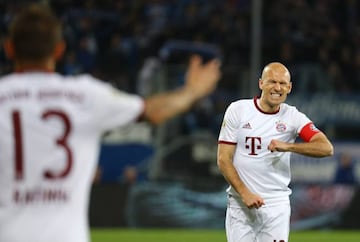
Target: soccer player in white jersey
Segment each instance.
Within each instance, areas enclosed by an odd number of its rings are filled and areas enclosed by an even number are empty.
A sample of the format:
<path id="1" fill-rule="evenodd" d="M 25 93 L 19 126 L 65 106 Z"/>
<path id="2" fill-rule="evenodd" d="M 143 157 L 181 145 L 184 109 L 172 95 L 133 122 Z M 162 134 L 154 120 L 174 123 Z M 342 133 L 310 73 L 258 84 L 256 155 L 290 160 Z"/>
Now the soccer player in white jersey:
<path id="1" fill-rule="evenodd" d="M 294 107 L 284 103 L 292 87 L 289 70 L 282 63 L 275 62 L 267 65 L 263 70 L 259 83 L 261 95 L 252 99 L 245 99 L 236 101 L 230 104 L 225 113 L 218 141 L 218 155 L 217 159 L 218 167 L 229 184 L 228 193 L 228 202 L 225 225 L 228 242 L 288 242 L 290 219 L 290 211 L 289 196 L 292 192 L 288 186 L 290 181 L 290 155 L 292 151 L 303 155 L 315 157 L 333 156 L 333 147 L 324 133 L 317 129 L 310 119 Z M 304 142 L 294 142 L 298 135 Z"/>
<path id="2" fill-rule="evenodd" d="M 0 242 L 88 242 L 90 239 L 87 213 L 90 188 L 97 164 L 100 139 L 105 131 L 134 121 L 141 117 L 155 124 L 159 124 L 189 109 L 194 102 L 214 90 L 221 75 L 219 60 L 214 60 L 203 65 L 199 56 L 191 58 L 185 84 L 179 89 L 156 95 L 144 100 L 139 96 L 125 93 L 115 89 L 89 75 L 83 75 L 76 77 L 65 77 L 54 72 L 56 63 L 63 53 L 65 46 L 62 38 L 60 21 L 48 9 L 39 5 L 32 5 L 19 14 L 11 25 L 8 38 L 5 43 L 5 49 L 8 57 L 14 61 L 15 72 L 0 78 Z"/>

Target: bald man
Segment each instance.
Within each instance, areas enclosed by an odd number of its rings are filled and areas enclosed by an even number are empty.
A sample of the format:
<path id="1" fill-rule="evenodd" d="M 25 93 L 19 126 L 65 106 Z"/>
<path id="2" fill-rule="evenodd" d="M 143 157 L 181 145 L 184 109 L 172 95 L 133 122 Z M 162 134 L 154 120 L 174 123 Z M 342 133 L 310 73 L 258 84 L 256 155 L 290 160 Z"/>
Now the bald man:
<path id="1" fill-rule="evenodd" d="M 225 113 L 218 141 L 218 152 L 217 159 L 218 167 L 229 184 L 228 192 L 228 201 L 225 226 L 228 242 L 287 242 L 289 237 L 290 217 L 290 206 L 289 197 L 291 190 L 288 186 L 290 182 L 290 156 L 291 152 L 313 157 L 324 157 L 333 155 L 333 146 L 324 133 L 317 129 L 312 121 L 295 107 L 284 103 L 292 88 L 291 76 L 287 68 L 282 63 L 274 62 L 265 66 L 259 81 L 260 97 L 239 100 L 230 104 Z M 303 142 L 294 142 L 299 135 Z"/>

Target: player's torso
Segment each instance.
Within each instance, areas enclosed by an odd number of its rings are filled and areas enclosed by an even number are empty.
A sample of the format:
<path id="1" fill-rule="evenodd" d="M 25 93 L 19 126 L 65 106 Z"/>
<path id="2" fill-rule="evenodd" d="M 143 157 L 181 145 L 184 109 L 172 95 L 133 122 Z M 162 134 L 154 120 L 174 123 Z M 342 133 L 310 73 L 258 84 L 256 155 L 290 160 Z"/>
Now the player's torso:
<path id="1" fill-rule="evenodd" d="M 95 130 L 95 125 L 91 120 L 93 115 L 89 111 L 92 105 L 92 101 L 85 90 L 76 86 L 76 81 L 64 81 L 61 77 L 55 74 L 48 74 L 34 73 L 32 74 L 14 74 L 4 81 L 0 81 L 0 131 L 1 135 L 0 144 L 0 188 L 2 192 L 0 196 L 0 216 L 13 216 L 15 224 L 22 221 L 16 219 L 16 214 L 11 215 L 11 211 L 23 211 L 22 215 L 24 220 L 36 213 L 61 214 L 65 217 L 77 214 L 86 214 L 83 207 L 87 202 L 83 195 L 88 188 L 89 179 L 91 179 L 96 165 L 96 157 L 98 152 L 97 139 L 100 133 Z"/>
<path id="2" fill-rule="evenodd" d="M 297 135 L 297 129 L 292 122 L 293 118 L 286 106 L 281 106 L 280 111 L 275 113 L 264 113 L 255 106 L 253 100 L 247 100 L 240 103 L 234 111 L 236 116 L 236 148 L 234 156 L 234 165 L 243 180 L 251 190 L 260 194 L 265 198 L 277 195 L 271 191 L 283 191 L 282 193 L 287 195 L 290 192 L 287 186 L 290 180 L 290 152 L 269 152 L 268 146 L 272 139 L 276 139 L 286 142 L 294 142 Z"/>
<path id="3" fill-rule="evenodd" d="M 292 121 L 294 118 L 285 106 L 282 106 L 279 112 L 268 114 L 270 113 L 265 113 L 260 110 L 249 100 L 238 107 L 239 109 L 237 117 L 237 128 L 236 132 L 237 136 L 237 152 L 244 156 L 251 158 L 263 158 L 271 153 L 267 148 L 272 139 L 280 140 L 286 142 L 294 142 L 297 135 L 297 130 Z"/>

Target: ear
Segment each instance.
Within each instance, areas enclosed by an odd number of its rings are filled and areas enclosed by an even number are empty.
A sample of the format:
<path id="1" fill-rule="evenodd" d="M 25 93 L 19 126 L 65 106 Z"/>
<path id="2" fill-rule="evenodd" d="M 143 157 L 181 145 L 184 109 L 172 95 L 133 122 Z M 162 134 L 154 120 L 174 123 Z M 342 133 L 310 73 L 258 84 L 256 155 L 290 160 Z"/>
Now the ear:
<path id="1" fill-rule="evenodd" d="M 264 81 L 260 78 L 259 77 L 258 85 L 260 90 L 262 90 L 263 82 Z"/>
<path id="2" fill-rule="evenodd" d="M 57 43 L 54 50 L 53 55 L 53 56 L 56 61 L 60 60 L 63 56 L 65 51 L 66 46 L 65 41 L 61 41 Z"/>
<path id="3" fill-rule="evenodd" d="M 6 57 L 11 60 L 14 60 L 15 58 L 15 51 L 13 43 L 10 39 L 6 39 L 3 44 Z"/>
<path id="4" fill-rule="evenodd" d="M 289 89 L 287 93 L 289 94 L 291 92 L 292 88 L 292 82 L 290 82 L 289 85 Z"/>

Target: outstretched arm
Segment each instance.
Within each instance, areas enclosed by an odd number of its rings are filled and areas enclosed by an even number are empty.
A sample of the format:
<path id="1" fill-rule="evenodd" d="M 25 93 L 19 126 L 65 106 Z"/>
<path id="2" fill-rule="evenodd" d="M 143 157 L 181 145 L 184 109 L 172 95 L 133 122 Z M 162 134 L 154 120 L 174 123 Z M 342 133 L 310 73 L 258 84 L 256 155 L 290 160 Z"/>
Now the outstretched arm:
<path id="1" fill-rule="evenodd" d="M 251 192 L 246 186 L 242 180 L 239 176 L 233 164 L 233 156 L 235 151 L 236 145 L 222 144 L 221 142 L 218 146 L 217 163 L 220 170 L 224 177 L 227 181 L 237 192 L 241 196 L 242 200 L 248 208 L 259 208 L 264 204 L 264 200 L 258 195 Z"/>
<path id="2" fill-rule="evenodd" d="M 220 63 L 218 60 L 212 60 L 205 64 L 202 64 L 201 56 L 192 56 L 186 75 L 186 80 L 185 85 L 176 90 L 155 95 L 150 97 L 145 100 L 144 118 L 154 124 L 160 124 L 177 115 L 186 111 L 199 99 L 211 93 L 216 87 L 221 76 Z"/>
<path id="3" fill-rule="evenodd" d="M 321 157 L 332 156 L 334 151 L 333 150 L 333 146 L 324 133 L 320 132 L 312 137 L 309 142 L 297 143 L 288 143 L 277 140 L 272 140 L 267 148 L 272 152 L 276 151 L 283 152 L 293 152 L 304 155 L 314 157 Z"/>

